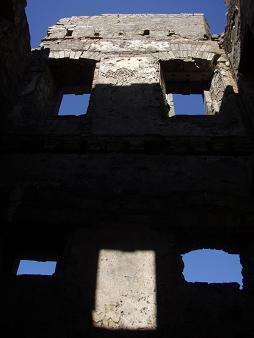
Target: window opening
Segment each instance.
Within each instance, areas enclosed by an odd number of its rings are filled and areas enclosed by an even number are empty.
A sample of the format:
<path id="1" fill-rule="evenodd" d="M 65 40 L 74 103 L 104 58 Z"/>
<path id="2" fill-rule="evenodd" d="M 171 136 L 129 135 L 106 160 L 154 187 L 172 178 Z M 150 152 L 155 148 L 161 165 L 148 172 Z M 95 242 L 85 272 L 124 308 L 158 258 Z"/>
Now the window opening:
<path id="1" fill-rule="evenodd" d="M 81 116 L 87 114 L 89 107 L 89 103 L 92 91 L 93 82 L 96 63 L 94 60 L 82 59 L 77 60 L 75 59 L 54 59 L 49 61 L 52 73 L 53 74 L 56 86 L 54 101 L 52 105 L 52 115 L 61 117 L 71 115 Z"/>
<path id="2" fill-rule="evenodd" d="M 187 95 L 177 94 L 173 94 L 173 103 L 175 115 L 205 115 L 205 111 L 204 104 L 203 95 L 201 94 L 191 94 Z M 171 108 L 172 104 L 171 102 L 171 105 L 169 104 Z"/>
<path id="3" fill-rule="evenodd" d="M 148 30 L 144 30 L 143 35 L 146 36 L 150 35 L 150 31 Z"/>
<path id="4" fill-rule="evenodd" d="M 89 107 L 90 94 L 74 95 L 76 94 L 63 94 L 62 99 L 58 115 L 61 116 L 74 115 L 78 116 L 83 115 L 87 113 L 88 105 Z"/>
<path id="5" fill-rule="evenodd" d="M 184 263 L 184 269 L 183 274 L 187 282 L 196 282 L 219 283 L 230 283 L 235 282 L 239 284 L 242 290 L 242 276 L 241 272 L 242 268 L 239 255 L 235 254 L 229 254 L 222 250 L 204 249 L 200 250 L 195 250 L 183 255 L 182 255 Z"/>
<path id="6" fill-rule="evenodd" d="M 20 260 L 19 265 L 17 271 L 17 275 L 42 275 L 49 276 L 54 274 L 55 273 L 56 265 L 56 261 L 45 261 L 25 260 Z"/>
<path id="7" fill-rule="evenodd" d="M 73 30 L 69 29 L 67 29 L 66 36 L 71 37 L 73 33 Z"/>
<path id="8" fill-rule="evenodd" d="M 169 61 L 161 61 L 161 86 L 164 98 L 168 116 L 171 117 L 177 115 L 214 115 L 215 111 L 213 108 L 213 102 L 210 93 L 211 83 L 214 72 L 213 66 L 205 60 L 200 60 L 195 62 L 179 60 L 173 60 Z"/>

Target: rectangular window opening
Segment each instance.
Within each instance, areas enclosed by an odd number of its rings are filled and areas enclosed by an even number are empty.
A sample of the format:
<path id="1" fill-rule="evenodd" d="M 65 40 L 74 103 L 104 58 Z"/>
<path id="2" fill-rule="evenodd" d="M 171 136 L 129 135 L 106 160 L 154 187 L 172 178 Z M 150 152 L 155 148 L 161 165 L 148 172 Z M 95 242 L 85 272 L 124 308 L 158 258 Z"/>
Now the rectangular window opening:
<path id="1" fill-rule="evenodd" d="M 143 35 L 145 36 L 149 36 L 150 35 L 150 31 L 148 30 L 144 30 Z"/>
<path id="2" fill-rule="evenodd" d="M 194 115 L 192 116 L 199 115 L 206 115 L 203 96 L 202 94 L 191 94 L 187 95 L 179 94 L 173 94 L 173 103 L 175 115 Z M 169 106 L 171 107 L 170 103 Z"/>
<path id="3" fill-rule="evenodd" d="M 60 108 L 58 114 L 60 116 L 71 116 L 69 115 L 81 116 L 87 114 L 87 112 L 89 104 L 91 94 L 63 94 L 61 103 Z"/>
<path id="4" fill-rule="evenodd" d="M 66 35 L 67 37 L 71 37 L 73 33 L 73 30 L 69 29 L 67 29 Z"/>
<path id="5" fill-rule="evenodd" d="M 161 84 L 166 110 L 169 117 L 177 115 L 188 116 L 196 116 L 213 115 L 213 102 L 210 91 L 214 71 L 213 70 L 213 66 L 206 60 L 202 60 L 193 62 L 181 60 L 173 60 L 169 61 L 160 61 Z"/>
<path id="6" fill-rule="evenodd" d="M 203 249 L 199 250 L 194 250 L 183 255 L 184 267 L 183 274 L 186 281 L 194 283 L 196 282 L 217 283 L 238 283 L 241 290 L 243 285 L 242 277 L 242 266 L 240 262 L 240 256 L 236 254 L 230 254 L 222 250 L 208 249 Z"/>
<path id="7" fill-rule="evenodd" d="M 92 92 L 96 62 L 95 60 L 85 59 L 78 59 L 64 58 L 62 59 L 51 59 L 49 64 L 53 75 L 56 88 L 51 110 L 52 116 L 57 116 L 61 117 L 68 116 L 83 116 L 87 114 L 89 110 L 89 103 Z"/>
<path id="8" fill-rule="evenodd" d="M 16 275 L 18 276 L 23 275 L 34 275 L 51 276 L 55 273 L 57 261 L 46 261 L 26 260 L 20 260 L 19 263 Z"/>

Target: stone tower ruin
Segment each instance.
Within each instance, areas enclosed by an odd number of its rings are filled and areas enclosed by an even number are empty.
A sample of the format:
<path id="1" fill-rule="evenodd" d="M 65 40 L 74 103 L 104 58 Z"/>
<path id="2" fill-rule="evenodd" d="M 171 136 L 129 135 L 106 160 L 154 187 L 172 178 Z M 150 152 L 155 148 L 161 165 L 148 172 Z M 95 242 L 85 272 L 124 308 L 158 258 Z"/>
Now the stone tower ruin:
<path id="1" fill-rule="evenodd" d="M 251 0 L 228 0 L 228 21 L 225 34 L 213 35 L 203 14 L 111 14 L 65 18 L 49 29 L 39 48 L 31 51 L 25 10 L 26 0 L 5 0 L 1 6 L 0 21 L 0 47 L 1 171 L 0 181 L 1 213 L 0 267 L 2 279 L 3 316 L 2 327 L 7 337 L 41 338 L 122 337 L 226 338 L 253 337 L 254 285 L 254 248 L 253 241 L 254 209 L 253 185 L 254 69 L 252 58 L 254 45 L 254 6 Z M 241 255 L 243 289 L 236 283 L 189 283 L 183 276 L 183 254 L 201 248 L 221 249 L 229 253 Z M 201 116 L 176 115 L 172 94 L 203 94 L 206 115 Z M 16 275 L 19 260 L 57 261 L 55 273 L 51 276 Z M 78 117 L 73 110 L 66 116 L 58 116 L 63 94 L 91 94 L 87 111 Z"/>

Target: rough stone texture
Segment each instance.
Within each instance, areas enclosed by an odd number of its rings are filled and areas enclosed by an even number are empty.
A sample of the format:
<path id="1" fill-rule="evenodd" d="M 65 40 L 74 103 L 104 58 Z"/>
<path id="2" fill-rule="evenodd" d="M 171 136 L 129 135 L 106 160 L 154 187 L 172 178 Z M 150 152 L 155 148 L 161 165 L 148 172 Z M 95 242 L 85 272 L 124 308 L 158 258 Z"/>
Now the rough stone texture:
<path id="1" fill-rule="evenodd" d="M 254 6 L 253 1 L 249 0 L 240 1 L 238 0 L 226 0 L 229 9 L 228 12 L 228 24 L 226 30 L 224 45 L 229 57 L 233 70 L 238 81 L 239 90 L 244 98 L 244 102 L 246 113 L 245 117 L 253 131 L 253 125 L 254 121 L 253 119 L 254 89 L 253 79 L 254 71 L 252 56 L 254 52 L 254 18 L 253 20 Z"/>
<path id="2" fill-rule="evenodd" d="M 111 15 L 65 18 L 50 28 L 40 47 L 30 54 L 28 32 L 24 15 L 24 2 L 4 2 L 14 6 L 4 14 L 4 21 L 12 11 L 24 28 L 18 39 L 15 31 L 9 34 L 4 43 L 10 48 L 9 57 L 1 59 L 1 70 L 12 69 L 10 73 L 3 71 L 4 91 L 9 103 L 5 103 L 6 125 L 0 144 L 1 154 L 0 196 L 1 200 L 1 234 L 0 267 L 3 273 L 2 301 L 4 305 L 3 329 L 11 336 L 30 338 L 132 337 L 219 338 L 253 337 L 254 281 L 253 223 L 254 219 L 253 196 L 253 142 L 251 93 L 253 77 L 249 54 L 251 39 L 243 33 L 247 26 L 251 32 L 251 1 L 240 2 L 246 12 L 236 10 L 237 1 L 229 2 L 229 21 L 222 45 L 223 36 L 211 36 L 203 14 L 157 15 Z M 243 269 L 243 290 L 235 283 L 223 284 L 189 283 L 184 280 L 182 254 L 198 248 L 221 249 L 240 256 Z M 207 116 L 174 116 L 172 93 L 186 93 L 203 91 Z M 57 116 L 62 93 L 88 93 L 92 93 L 87 114 L 82 116 Z M 15 276 L 19 259 L 57 260 L 55 276 Z M 16 76 L 17 59 L 21 64 L 19 81 Z"/>
<path id="3" fill-rule="evenodd" d="M 232 76 L 226 54 L 217 41 L 211 39 L 205 19 L 202 14 L 183 14 L 181 15 L 104 15 L 96 17 L 76 17 L 60 20 L 58 24 L 50 28 L 46 37 L 42 42 L 40 51 L 34 51 L 30 70 L 27 74 L 15 114 L 10 122 L 12 134 L 20 133 L 23 127 L 26 137 L 29 133 L 28 125 L 37 135 L 42 135 L 69 134 L 76 137 L 82 134 L 111 135 L 157 135 L 222 136 L 227 135 L 242 136 L 244 132 L 240 109 L 236 83 Z M 164 82 L 168 82 L 173 76 L 178 89 L 190 79 L 195 87 L 202 80 L 209 91 L 209 116 L 186 118 L 172 115 L 166 93 L 170 90 Z M 57 118 L 57 109 L 62 93 L 76 92 L 92 92 L 87 115 L 81 119 L 70 114 L 68 120 Z M 37 107 L 36 115 L 32 107 Z M 198 91 L 203 92 L 202 85 Z M 194 88 L 186 89 L 186 93 Z M 184 27 L 191 27 L 187 31 Z"/>
<path id="4" fill-rule="evenodd" d="M 196 14 L 140 14 L 131 14 L 127 15 L 123 14 L 106 14 L 99 16 L 95 16 L 91 17 L 87 16 L 74 17 L 61 19 L 57 25 L 49 28 L 49 39 L 60 39 L 69 36 L 68 32 L 72 32 L 72 37 L 81 39 L 82 40 L 86 38 L 110 38 L 108 39 L 120 38 L 124 39 L 130 37 L 132 40 L 134 34 L 138 40 L 140 36 L 144 36 L 144 31 L 149 30 L 152 38 L 165 39 L 166 36 L 172 36 L 174 35 L 188 38 L 201 39 L 210 34 L 208 27 L 203 14 L 198 13 Z M 186 30 L 186 26 L 188 26 L 189 30 Z M 44 40 L 48 40 L 47 36 Z"/>
<path id="5" fill-rule="evenodd" d="M 155 252 L 151 251 L 144 251 L 124 252 L 113 250 L 101 250 L 99 254 L 95 301 L 95 309 L 93 313 L 93 321 L 95 326 L 110 329 L 127 329 L 131 330 L 146 329 L 156 329 L 156 312 L 157 308 L 156 299 L 156 277 Z"/>
<path id="6" fill-rule="evenodd" d="M 0 16 L 0 79 L 1 77 L 0 86 L 0 101 L 1 123 L 1 132 L 2 134 L 6 126 L 6 120 L 13 113 L 14 107 L 14 103 L 18 101 L 19 92 L 23 79 L 23 75 L 30 53 L 30 40 L 28 26 L 24 8 L 26 4 L 26 0 L 11 0 L 2 2 Z"/>

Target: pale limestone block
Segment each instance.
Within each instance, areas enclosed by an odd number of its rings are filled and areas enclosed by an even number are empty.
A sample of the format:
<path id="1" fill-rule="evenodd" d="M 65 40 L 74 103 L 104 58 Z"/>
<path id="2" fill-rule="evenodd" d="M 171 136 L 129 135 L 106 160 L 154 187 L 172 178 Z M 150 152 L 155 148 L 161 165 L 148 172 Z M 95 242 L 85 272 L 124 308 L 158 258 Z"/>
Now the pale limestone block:
<path id="1" fill-rule="evenodd" d="M 94 326 L 108 329 L 117 330 L 121 329 L 130 330 L 144 329 L 151 330 L 155 330 L 157 325 L 156 320 L 157 315 L 156 292 L 156 283 L 155 252 L 151 251 L 142 251 L 126 252 L 115 250 L 101 250 L 99 255 L 96 288 L 95 309 L 92 314 L 93 322 Z"/>
<path id="2" fill-rule="evenodd" d="M 70 54 L 70 58 L 73 59 L 75 58 L 75 51 L 71 51 Z"/>
<path id="3" fill-rule="evenodd" d="M 64 51 L 60 51 L 59 54 L 59 58 L 64 58 L 65 56 L 65 52 Z"/>

